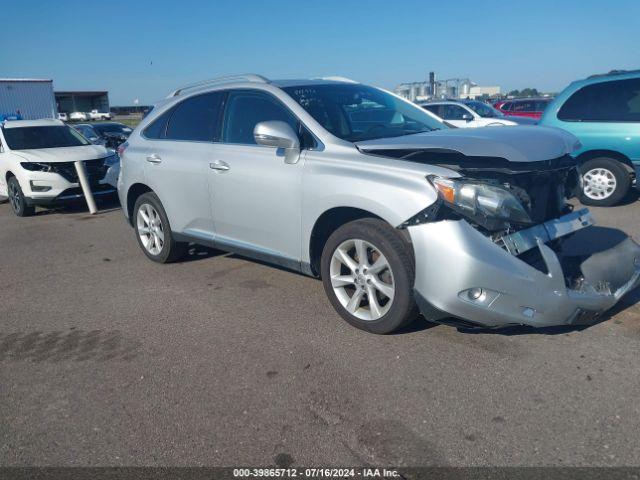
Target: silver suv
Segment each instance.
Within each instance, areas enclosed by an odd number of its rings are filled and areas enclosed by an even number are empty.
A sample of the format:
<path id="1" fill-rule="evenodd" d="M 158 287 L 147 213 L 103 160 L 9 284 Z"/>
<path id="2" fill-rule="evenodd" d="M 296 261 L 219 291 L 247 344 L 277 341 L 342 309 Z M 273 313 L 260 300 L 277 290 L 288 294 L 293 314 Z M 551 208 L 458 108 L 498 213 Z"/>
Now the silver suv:
<path id="1" fill-rule="evenodd" d="M 253 74 L 215 79 L 181 88 L 156 105 L 121 148 L 121 171 L 118 187 L 123 210 L 145 255 L 155 262 L 172 262 L 184 256 L 189 243 L 201 244 L 279 265 L 321 279 L 331 303 L 343 318 L 358 328 L 377 333 L 388 333 L 410 323 L 420 312 L 430 321 L 469 327 L 494 327 L 517 324 L 537 326 L 589 323 L 640 282 L 640 246 L 621 233 L 605 249 L 584 241 L 581 236 L 594 231 L 589 211 L 574 209 L 566 202 L 579 188 L 579 175 L 570 153 L 579 145 L 575 137 L 560 130 L 537 127 L 514 127 L 506 129 L 450 129 L 424 110 L 388 92 L 341 78 L 273 81 Z"/>

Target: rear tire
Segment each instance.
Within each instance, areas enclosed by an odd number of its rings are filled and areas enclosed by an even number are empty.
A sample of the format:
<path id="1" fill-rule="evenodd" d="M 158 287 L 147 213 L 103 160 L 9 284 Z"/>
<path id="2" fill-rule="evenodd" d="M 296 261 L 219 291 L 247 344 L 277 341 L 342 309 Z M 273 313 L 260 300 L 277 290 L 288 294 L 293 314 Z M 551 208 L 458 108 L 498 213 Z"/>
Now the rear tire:
<path id="1" fill-rule="evenodd" d="M 149 192 L 140 196 L 135 203 L 133 211 L 133 223 L 138 243 L 146 256 L 154 262 L 163 263 L 170 263 L 181 259 L 186 253 L 188 249 L 188 243 L 174 241 L 169 221 L 161 202 L 155 193 Z"/>
<path id="2" fill-rule="evenodd" d="M 583 177 L 583 189 L 580 196 L 580 200 L 584 205 L 599 206 L 612 206 L 620 202 L 628 192 L 631 184 L 631 176 L 622 164 L 618 161 L 614 159 L 606 157 L 600 157 L 586 161 L 581 167 L 581 174 Z"/>
<path id="3" fill-rule="evenodd" d="M 33 215 L 35 212 L 35 207 L 27 205 L 26 199 L 16 177 L 12 176 L 8 179 L 7 186 L 10 204 L 14 214 L 19 217 L 25 217 Z"/>
<path id="4" fill-rule="evenodd" d="M 414 300 L 413 291 L 415 271 L 415 262 L 411 245 L 394 229 L 382 220 L 367 218 L 350 222 L 337 229 L 329 238 L 324 247 L 321 259 L 321 272 L 324 289 L 333 307 L 350 324 L 360 329 L 377 334 L 387 334 L 403 327 L 415 320 L 419 312 Z"/>

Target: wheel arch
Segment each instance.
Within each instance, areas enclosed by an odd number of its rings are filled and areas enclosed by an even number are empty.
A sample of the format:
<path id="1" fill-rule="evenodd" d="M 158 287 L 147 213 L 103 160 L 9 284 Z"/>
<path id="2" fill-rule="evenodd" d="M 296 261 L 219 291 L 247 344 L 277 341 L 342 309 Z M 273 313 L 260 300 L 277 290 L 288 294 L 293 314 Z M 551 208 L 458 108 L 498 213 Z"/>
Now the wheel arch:
<path id="1" fill-rule="evenodd" d="M 127 210 L 127 218 L 130 224 L 134 224 L 133 223 L 132 211 L 138 198 L 145 193 L 154 191 L 151 188 L 145 184 L 141 183 L 132 184 L 127 192 L 126 202 Z"/>
<path id="2" fill-rule="evenodd" d="M 601 149 L 594 150 L 589 150 L 581 153 L 577 158 L 581 164 L 585 162 L 596 158 L 605 157 L 613 159 L 618 161 L 625 166 L 626 170 L 630 173 L 634 173 L 634 166 L 630 159 L 625 155 L 619 152 L 611 150 Z"/>
<path id="3" fill-rule="evenodd" d="M 392 224 L 377 214 L 368 210 L 354 207 L 341 206 L 339 207 L 333 207 L 323 212 L 316 220 L 311 231 L 309 242 L 309 254 L 311 274 L 316 277 L 320 277 L 320 262 L 324 246 L 331 234 L 343 225 L 352 221 L 367 218 L 374 218 L 385 222 L 394 228 Z M 397 230 L 409 243 L 410 238 L 406 230 Z"/>

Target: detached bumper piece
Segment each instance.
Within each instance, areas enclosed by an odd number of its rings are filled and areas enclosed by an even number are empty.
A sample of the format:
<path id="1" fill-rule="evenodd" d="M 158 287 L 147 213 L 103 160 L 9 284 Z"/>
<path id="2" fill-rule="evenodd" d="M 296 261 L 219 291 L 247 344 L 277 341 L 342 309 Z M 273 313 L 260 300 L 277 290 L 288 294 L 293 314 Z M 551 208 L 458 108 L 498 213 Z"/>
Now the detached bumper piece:
<path id="1" fill-rule="evenodd" d="M 591 255 L 579 264 L 579 269 L 582 275 L 576 279 L 570 288 L 565 287 L 567 280 L 559 259 L 555 252 L 538 240 L 538 246 L 547 266 L 549 277 L 556 282 L 557 291 L 564 289 L 564 293 L 569 301 L 575 305 L 577 311 L 564 322 L 571 325 L 586 325 L 595 322 L 600 314 L 614 306 L 620 298 L 640 284 L 640 246 L 627 236 L 623 241 L 610 248 Z M 562 257 L 566 259 L 572 259 L 575 264 L 575 258 L 583 258 L 579 255 L 575 257 L 570 256 Z"/>
<path id="2" fill-rule="evenodd" d="M 527 325 L 537 327 L 592 324 L 604 312 L 612 307 L 628 292 L 640 285 L 640 246 L 621 231 L 593 226 L 589 212 L 579 211 L 539 227 L 545 230 L 539 237 L 525 230 L 510 239 L 516 247 L 507 247 L 507 241 L 500 246 L 476 230 L 465 221 L 441 221 L 408 227 L 414 248 L 416 260 L 415 293 L 420 309 L 428 320 L 443 323 L 490 328 L 512 325 Z M 534 227 L 534 232 L 543 232 L 540 228 Z"/>

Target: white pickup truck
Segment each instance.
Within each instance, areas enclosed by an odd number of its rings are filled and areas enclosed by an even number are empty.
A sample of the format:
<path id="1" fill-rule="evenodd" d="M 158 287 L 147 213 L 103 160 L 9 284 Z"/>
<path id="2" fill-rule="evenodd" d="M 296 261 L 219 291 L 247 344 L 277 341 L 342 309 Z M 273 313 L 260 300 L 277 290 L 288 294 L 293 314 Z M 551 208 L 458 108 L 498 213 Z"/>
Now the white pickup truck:
<path id="1" fill-rule="evenodd" d="M 112 116 L 111 116 L 110 112 L 100 112 L 96 109 L 94 109 L 87 113 L 88 119 L 89 120 L 111 120 Z"/>

